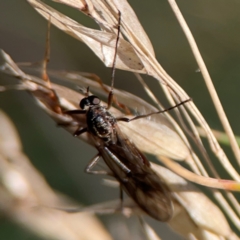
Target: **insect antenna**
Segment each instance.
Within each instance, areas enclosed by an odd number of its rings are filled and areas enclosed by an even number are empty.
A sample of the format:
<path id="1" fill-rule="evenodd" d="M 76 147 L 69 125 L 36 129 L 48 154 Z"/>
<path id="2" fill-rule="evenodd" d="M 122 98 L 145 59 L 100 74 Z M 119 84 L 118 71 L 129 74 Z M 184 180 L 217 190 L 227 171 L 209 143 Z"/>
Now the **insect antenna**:
<path id="1" fill-rule="evenodd" d="M 111 89 L 108 96 L 108 104 L 107 109 L 111 109 L 110 108 L 112 105 L 113 101 L 114 83 L 116 68 L 116 64 L 118 45 L 120 36 L 121 24 L 121 13 L 122 12 L 118 11 L 118 19 L 117 32 L 117 36 L 115 45 L 115 49 L 113 61 L 112 67 L 111 80 Z"/>
<path id="2" fill-rule="evenodd" d="M 92 79 L 98 83 L 99 83 L 100 87 L 108 94 L 108 104 L 107 109 L 110 109 L 113 103 L 125 112 L 126 115 L 130 115 L 131 113 L 131 112 L 128 107 L 123 104 L 117 100 L 116 96 L 114 96 L 114 83 L 115 77 L 116 65 L 118 49 L 119 42 L 120 38 L 121 26 L 121 13 L 122 12 L 118 11 L 118 21 L 116 27 L 117 25 L 117 33 L 115 45 L 115 49 L 113 59 L 111 71 L 111 84 L 110 89 L 104 85 L 100 77 L 95 74 L 89 73 L 84 73 L 84 77 L 85 76 L 88 78 Z"/>
<path id="3" fill-rule="evenodd" d="M 85 94 L 87 98 L 89 95 L 90 90 L 89 89 L 89 85 L 86 90 L 86 93 Z"/>

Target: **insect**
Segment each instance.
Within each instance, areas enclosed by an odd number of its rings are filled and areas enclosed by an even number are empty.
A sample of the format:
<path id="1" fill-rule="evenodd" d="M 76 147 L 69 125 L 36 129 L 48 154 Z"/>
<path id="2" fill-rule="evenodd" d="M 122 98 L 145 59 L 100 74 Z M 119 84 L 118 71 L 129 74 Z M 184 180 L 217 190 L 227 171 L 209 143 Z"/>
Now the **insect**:
<path id="1" fill-rule="evenodd" d="M 89 95 L 89 87 L 87 90 L 86 96 L 79 103 L 80 109 L 66 111 L 65 113 L 70 115 L 81 114 L 85 114 L 87 127 L 76 130 L 75 135 L 77 136 L 86 132 L 88 133 L 95 146 L 98 151 L 98 153 L 86 167 L 86 172 L 94 174 L 106 174 L 115 177 L 120 184 L 120 186 L 135 202 L 139 208 L 152 217 L 161 221 L 166 221 L 170 219 L 173 213 L 173 207 L 170 189 L 152 169 L 150 163 L 139 149 L 135 145 L 121 130 L 118 125 L 118 121 L 129 122 L 141 118 L 147 117 L 151 115 L 167 111 L 189 101 L 189 99 L 165 110 L 135 117 L 131 119 L 125 117 L 119 118 L 115 118 L 109 111 L 113 101 L 113 91 L 114 71 L 120 28 L 120 13 L 119 15 L 118 35 L 116 42 L 116 49 L 113 63 L 112 82 L 112 87 L 108 97 L 108 106 L 102 106 L 98 97 L 94 95 Z M 92 170 L 97 164 L 101 157 L 112 172 L 104 171 L 96 171 Z"/>

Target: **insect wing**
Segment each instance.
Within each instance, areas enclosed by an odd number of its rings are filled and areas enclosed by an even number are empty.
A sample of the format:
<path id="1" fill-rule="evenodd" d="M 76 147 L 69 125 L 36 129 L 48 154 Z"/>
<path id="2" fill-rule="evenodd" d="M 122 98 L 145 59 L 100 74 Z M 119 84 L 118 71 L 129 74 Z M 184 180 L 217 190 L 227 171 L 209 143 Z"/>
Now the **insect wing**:
<path id="1" fill-rule="evenodd" d="M 97 147 L 102 157 L 113 173 L 115 177 L 120 183 L 122 187 L 127 193 L 136 202 L 139 207 L 152 217 L 161 221 L 166 221 L 170 219 L 173 213 L 173 209 L 171 196 L 171 192 L 167 186 L 155 172 L 151 169 L 149 161 L 145 157 L 131 141 L 124 136 L 116 124 L 116 132 L 117 140 L 116 144 L 109 144 L 107 145 L 103 142 Z"/>

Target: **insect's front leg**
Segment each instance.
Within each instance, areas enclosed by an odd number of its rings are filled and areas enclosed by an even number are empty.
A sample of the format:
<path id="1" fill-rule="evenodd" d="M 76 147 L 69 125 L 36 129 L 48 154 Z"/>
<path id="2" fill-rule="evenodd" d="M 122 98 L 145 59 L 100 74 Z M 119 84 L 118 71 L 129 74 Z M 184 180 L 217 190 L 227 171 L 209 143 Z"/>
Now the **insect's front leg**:
<path id="1" fill-rule="evenodd" d="M 72 115 L 79 114 L 86 114 L 87 111 L 85 110 L 79 109 L 75 109 L 77 110 L 70 110 L 64 111 L 64 114 Z"/>
<path id="2" fill-rule="evenodd" d="M 75 131 L 73 135 L 75 136 L 75 137 L 80 135 L 86 132 L 87 132 L 87 127 L 83 128 L 82 126 L 79 126 L 76 131 Z M 59 123 L 56 125 L 63 127 L 65 127 L 76 126 L 76 122 L 62 122 L 64 123 Z"/>
<path id="3" fill-rule="evenodd" d="M 71 116 L 73 115 L 82 114 L 86 114 L 86 110 L 76 109 L 78 110 L 69 110 L 62 112 L 65 114 L 67 114 Z M 81 126 L 80 125 L 74 133 L 74 136 L 78 136 L 86 132 L 87 132 L 87 127 L 84 128 Z M 60 126 L 69 126 L 74 125 L 72 121 L 72 124 L 71 122 L 69 123 L 57 124 Z"/>
<path id="4" fill-rule="evenodd" d="M 85 172 L 91 174 L 102 175 L 106 175 L 113 176 L 112 172 L 104 170 L 90 170 L 95 166 L 96 166 L 99 161 L 101 157 L 100 153 L 98 153 L 91 161 L 87 166 L 85 169 Z"/>

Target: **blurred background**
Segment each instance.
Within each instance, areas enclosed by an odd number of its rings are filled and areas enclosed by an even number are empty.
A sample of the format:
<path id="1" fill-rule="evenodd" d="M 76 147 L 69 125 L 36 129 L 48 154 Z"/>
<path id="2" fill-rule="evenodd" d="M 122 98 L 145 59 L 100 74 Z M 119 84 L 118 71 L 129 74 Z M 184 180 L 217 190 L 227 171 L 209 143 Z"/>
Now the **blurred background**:
<path id="1" fill-rule="evenodd" d="M 35 104 L 30 95 L 24 92 L 9 91 L 0 93 L 0 106 L 11 118 L 15 124 L 21 137 L 24 150 L 34 165 L 45 177 L 51 187 L 65 194 L 86 205 L 118 198 L 119 191 L 100 185 L 101 177 L 84 174 L 83 169 L 96 153 L 96 149 L 76 139 L 62 129 L 55 126 L 54 122 L 39 108 Z M 218 0 L 214 1 L 200 0 L 193 1 L 186 0 L 177 2 L 193 34 L 198 45 L 235 134 L 240 134 L 240 128 L 239 123 L 240 113 L 238 105 L 239 100 L 240 78 L 240 1 L 232 1 Z M 200 73 L 184 36 L 167 2 L 156 0 L 145 1 L 131 0 L 129 2 L 135 11 L 152 42 L 158 60 L 165 69 L 188 93 L 213 129 L 223 130 L 221 126 Z M 47 23 L 26 1 L 12 0 L 8 1 L 0 0 L 0 47 L 12 57 L 15 62 L 37 62 L 42 60 L 44 55 Z M 94 73 L 100 76 L 105 83 L 109 84 L 111 69 L 107 69 L 99 59 L 82 43 L 76 40 L 52 26 L 51 31 L 51 56 L 49 68 L 53 69 L 81 71 Z M 23 240 L 37 240 L 38 238 L 25 231 L 2 217 L 0 224 L 0 239 Z M 144 98 L 148 99 L 132 74 L 117 70 L 115 83 L 117 88 L 124 89 Z M 90 27 L 97 27 L 93 21 L 78 11 L 62 5 L 51 3 L 55 8 L 83 24 Z M 163 239 L 166 233 L 169 239 L 183 239 L 166 230 L 166 224 L 161 224 L 160 232 Z M 101 218 L 107 226 L 111 226 L 111 216 Z M 5 77 L 1 73 L 0 78 L 0 86 L 7 83 Z M 154 86 L 156 80 L 146 77 L 150 85 Z M 232 158 L 231 152 L 227 150 L 228 155 Z M 129 89 L 130 84 L 137 87 Z"/>

